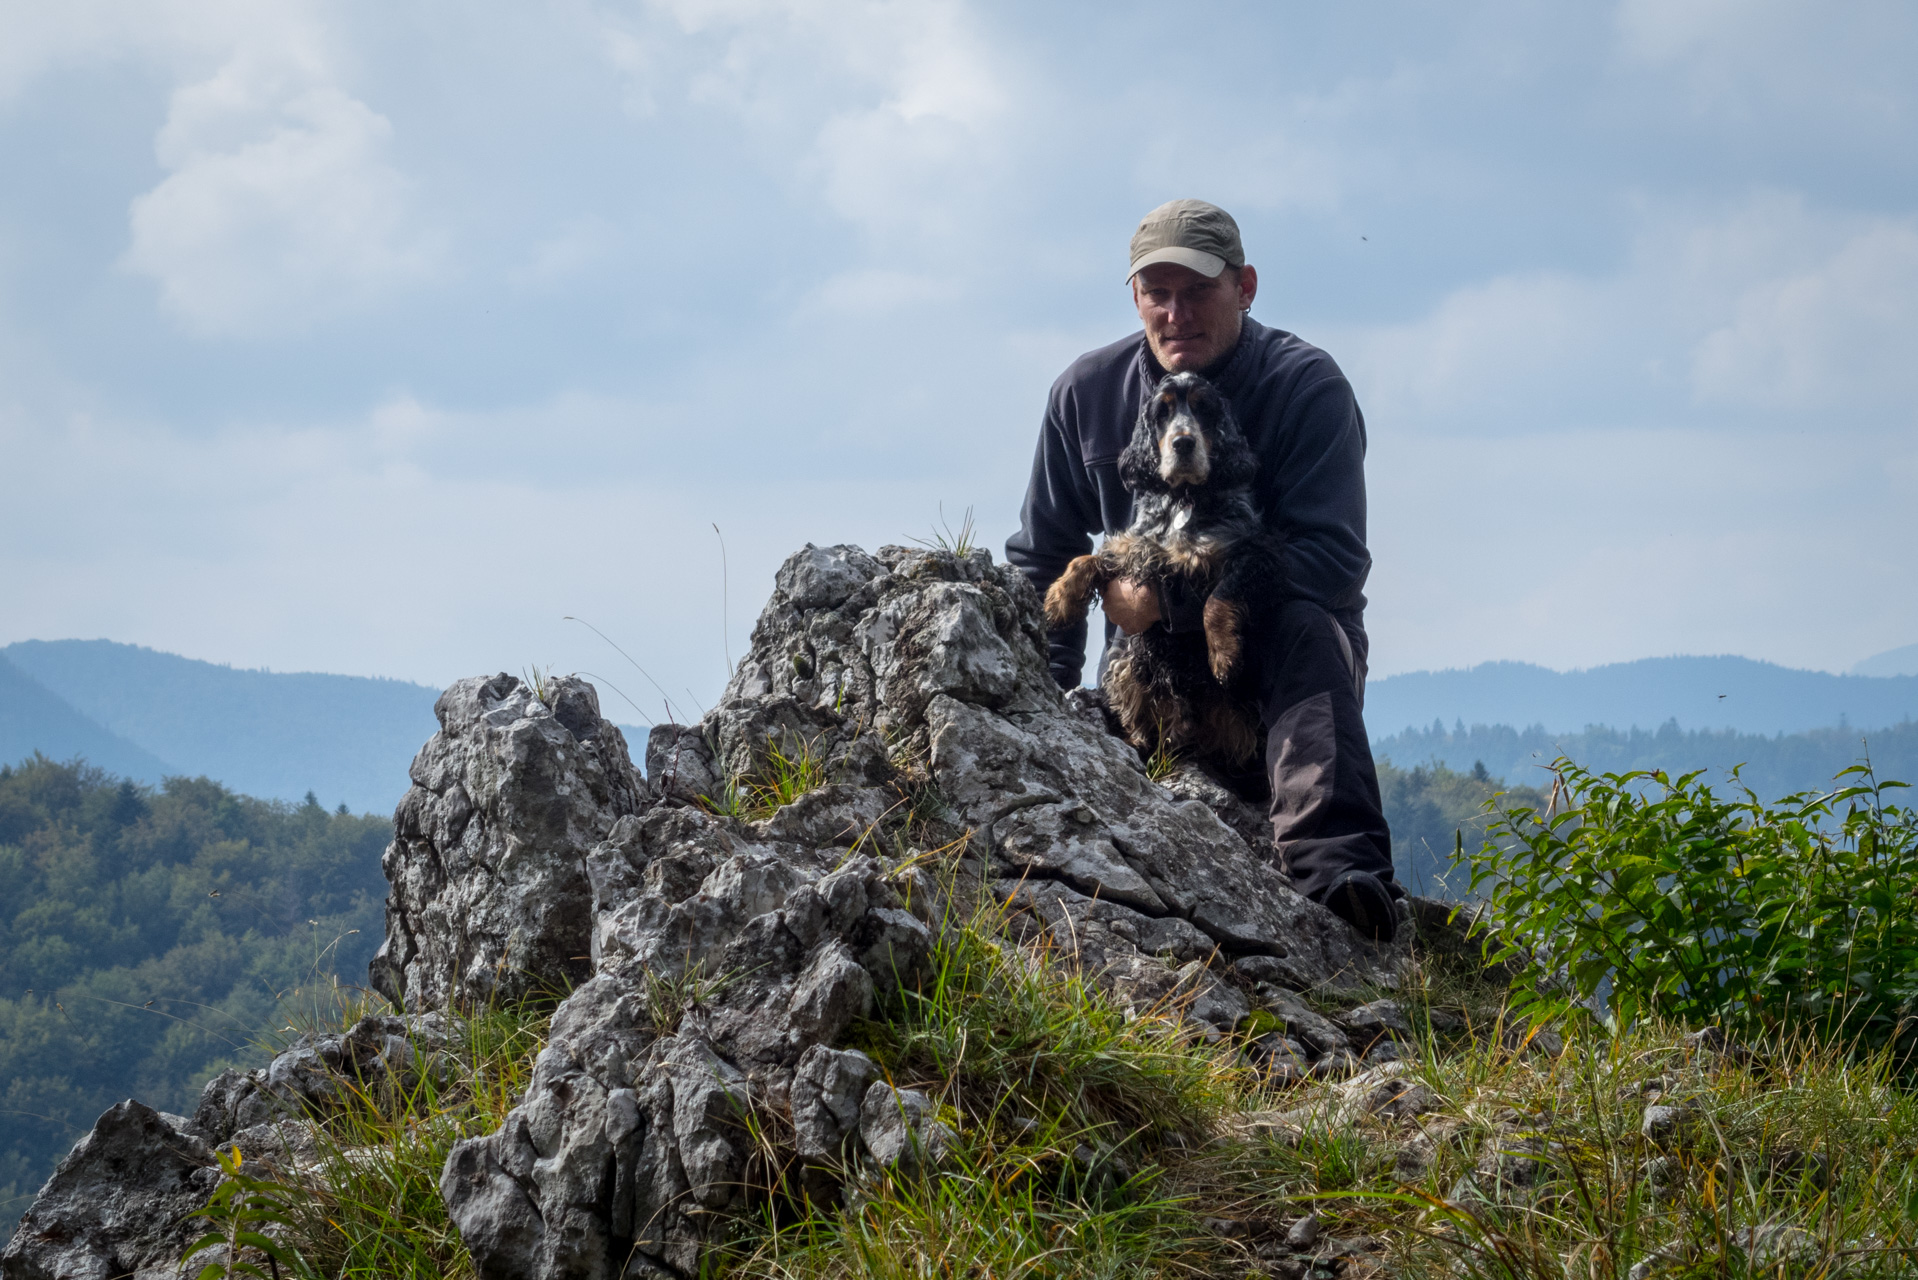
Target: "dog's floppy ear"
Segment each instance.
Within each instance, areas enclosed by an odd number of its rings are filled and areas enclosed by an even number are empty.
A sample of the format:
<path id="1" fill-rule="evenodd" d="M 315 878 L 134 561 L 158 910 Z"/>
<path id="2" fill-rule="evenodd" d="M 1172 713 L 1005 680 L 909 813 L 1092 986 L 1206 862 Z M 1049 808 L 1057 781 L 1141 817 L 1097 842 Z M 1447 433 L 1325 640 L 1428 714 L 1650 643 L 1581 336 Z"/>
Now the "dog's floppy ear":
<path id="1" fill-rule="evenodd" d="M 1158 432 L 1152 417 L 1156 398 L 1148 396 L 1143 403 L 1130 441 L 1119 457 L 1119 473 L 1123 484 L 1133 493 L 1164 492 L 1167 487 L 1159 472 Z"/>
<path id="2" fill-rule="evenodd" d="M 1238 488 L 1249 486 L 1255 479 L 1258 467 L 1257 459 L 1244 437 L 1228 415 L 1221 423 L 1208 486 L 1214 488 Z"/>
<path id="3" fill-rule="evenodd" d="M 1215 390 L 1212 397 L 1217 417 L 1214 429 L 1214 453 L 1208 487 L 1219 488 L 1236 488 L 1250 485 L 1256 476 L 1258 461 L 1238 425 L 1227 400 Z"/>

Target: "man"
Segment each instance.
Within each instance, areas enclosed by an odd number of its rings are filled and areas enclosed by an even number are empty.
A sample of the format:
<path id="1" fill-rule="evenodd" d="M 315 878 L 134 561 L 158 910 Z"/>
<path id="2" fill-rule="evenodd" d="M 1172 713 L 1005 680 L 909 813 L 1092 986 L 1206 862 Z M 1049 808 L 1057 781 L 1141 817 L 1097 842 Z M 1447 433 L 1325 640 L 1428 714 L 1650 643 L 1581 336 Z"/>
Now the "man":
<path id="1" fill-rule="evenodd" d="M 1255 491 L 1264 519 L 1286 537 L 1285 565 L 1291 596 L 1279 606 L 1270 634 L 1251 637 L 1260 659 L 1260 697 L 1276 854 L 1299 891 L 1330 908 L 1367 936 L 1389 941 L 1398 919 L 1388 831 L 1361 711 L 1368 644 L 1362 620 L 1370 558 L 1365 545 L 1364 424 L 1350 386 L 1330 356 L 1289 333 L 1265 327 L 1247 314 L 1257 292 L 1258 274 L 1245 260 L 1237 223 L 1225 211 L 1200 200 L 1176 200 L 1148 213 L 1133 237 L 1128 278 L 1143 331 L 1076 360 L 1052 387 L 1018 533 L 1007 544 L 1007 556 L 1043 594 L 1070 560 L 1093 549 L 1092 533 L 1117 533 L 1131 522 L 1132 498 L 1119 479 L 1117 463 L 1144 401 L 1165 373 L 1204 373 L 1227 396 L 1260 465 Z M 1202 600 L 1161 599 L 1151 587 L 1119 580 L 1103 592 L 1108 635 L 1159 626 L 1179 631 L 1201 628 Z M 1081 683 L 1087 629 L 1049 636 L 1051 672 L 1066 689 Z"/>

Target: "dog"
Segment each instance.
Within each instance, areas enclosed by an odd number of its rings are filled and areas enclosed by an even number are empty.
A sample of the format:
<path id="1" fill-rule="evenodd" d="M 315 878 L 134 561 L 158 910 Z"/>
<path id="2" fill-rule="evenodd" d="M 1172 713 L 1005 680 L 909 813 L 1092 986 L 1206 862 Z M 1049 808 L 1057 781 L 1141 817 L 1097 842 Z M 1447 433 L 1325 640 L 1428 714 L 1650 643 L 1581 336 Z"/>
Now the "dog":
<path id="1" fill-rule="evenodd" d="M 1246 633 L 1282 594 L 1281 539 L 1266 528 L 1250 491 L 1258 464 L 1221 392 L 1198 373 L 1172 373 L 1163 378 L 1142 407 L 1131 439 L 1120 458 L 1120 477 L 1134 496 L 1134 517 L 1125 532 L 1111 536 L 1095 554 L 1074 558 L 1045 594 L 1047 626 L 1060 630 L 1085 618 L 1091 596 L 1116 578 L 1129 579 L 1165 595 L 1168 586 L 1185 599 L 1204 599 L 1202 631 L 1175 633 L 1158 624 L 1114 642 L 1100 686 L 1127 739 L 1142 751 L 1191 752 L 1238 768 L 1255 757 L 1261 740 L 1255 676 L 1246 654 Z"/>

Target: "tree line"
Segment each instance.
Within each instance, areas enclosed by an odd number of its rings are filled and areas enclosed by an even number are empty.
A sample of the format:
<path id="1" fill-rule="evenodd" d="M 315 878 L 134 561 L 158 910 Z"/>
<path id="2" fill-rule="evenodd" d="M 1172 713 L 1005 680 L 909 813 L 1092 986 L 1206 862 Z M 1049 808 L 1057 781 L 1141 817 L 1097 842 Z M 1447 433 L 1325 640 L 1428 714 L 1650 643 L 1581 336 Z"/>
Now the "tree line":
<path id="1" fill-rule="evenodd" d="M 19 1212 L 66 1150 L 112 1104 L 133 1095 L 164 1110 L 191 1113 L 202 1083 L 227 1065 L 257 1066 L 262 1042 L 284 1032 L 297 1011 L 337 999 L 338 983 L 361 984 L 383 930 L 381 854 L 391 829 L 386 819 L 325 810 L 310 794 L 302 805 L 245 798 L 206 778 L 169 778 L 159 788 L 138 785 L 79 762 L 61 763 L 38 757 L 0 769 L 0 1212 Z"/>

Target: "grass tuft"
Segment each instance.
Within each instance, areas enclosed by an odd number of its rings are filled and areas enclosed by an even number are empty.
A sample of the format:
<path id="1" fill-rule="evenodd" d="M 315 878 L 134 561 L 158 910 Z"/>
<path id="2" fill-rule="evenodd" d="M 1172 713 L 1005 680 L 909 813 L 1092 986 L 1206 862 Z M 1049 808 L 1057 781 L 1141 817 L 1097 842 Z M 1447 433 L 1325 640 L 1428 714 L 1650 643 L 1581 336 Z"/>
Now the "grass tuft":
<path id="1" fill-rule="evenodd" d="M 760 821 L 770 817 L 782 807 L 829 782 L 827 763 L 814 740 L 801 740 L 791 747 L 769 736 L 766 759 L 757 775 L 729 778 L 719 797 L 701 796 L 701 803 L 711 813 L 748 822 Z"/>
<path id="2" fill-rule="evenodd" d="M 307 1124 L 318 1154 L 295 1174 L 282 1173 L 284 1228 L 280 1241 L 313 1273 L 343 1280 L 379 1277 L 472 1277 L 473 1265 L 439 1194 L 439 1177 L 454 1142 L 496 1130 L 524 1092 L 552 1010 L 550 1000 L 452 1017 L 453 1041 L 448 1049 L 416 1044 L 417 1070 L 402 1088 L 387 1080 L 340 1084 L 339 1108 Z M 340 1023 L 341 1030 L 368 1009 L 355 1007 Z"/>

